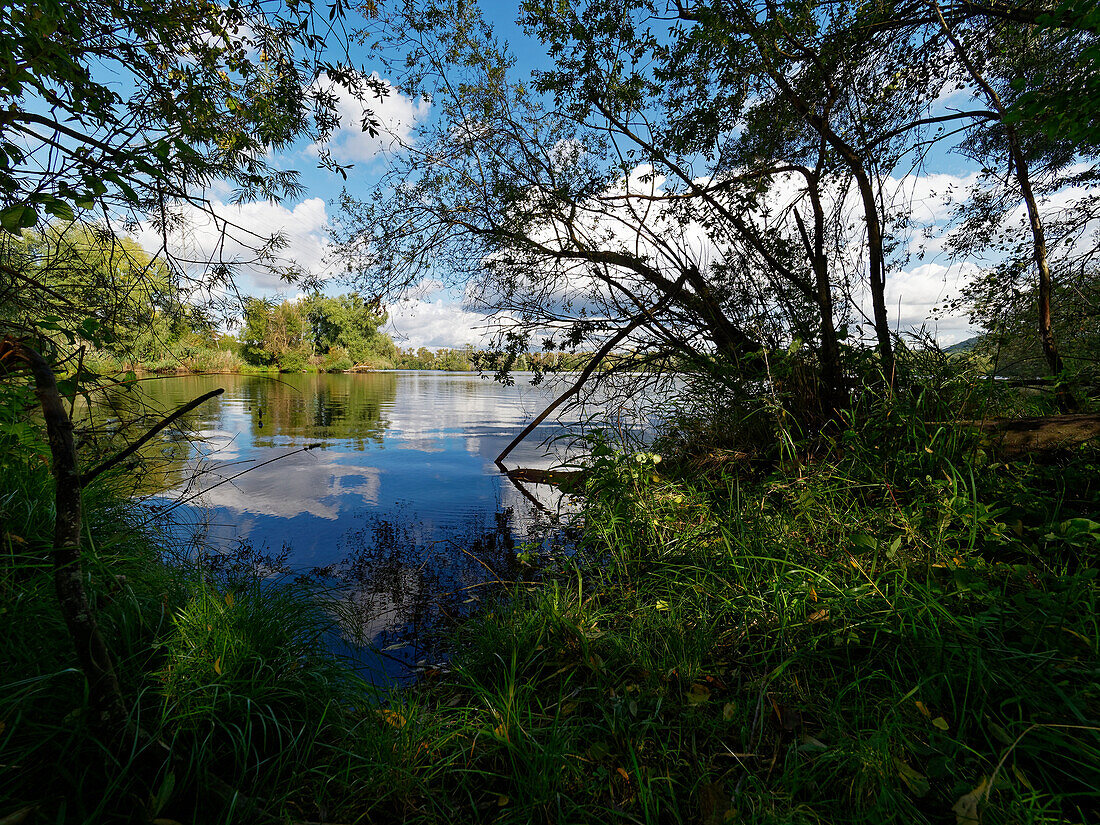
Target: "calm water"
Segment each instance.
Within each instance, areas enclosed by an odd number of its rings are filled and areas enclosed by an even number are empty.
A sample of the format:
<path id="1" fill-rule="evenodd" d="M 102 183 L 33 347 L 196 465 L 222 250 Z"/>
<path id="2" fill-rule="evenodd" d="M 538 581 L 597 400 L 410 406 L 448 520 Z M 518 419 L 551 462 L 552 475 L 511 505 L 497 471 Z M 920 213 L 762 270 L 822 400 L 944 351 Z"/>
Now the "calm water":
<path id="1" fill-rule="evenodd" d="M 403 678 L 412 664 L 431 654 L 431 631 L 490 591 L 493 580 L 511 581 L 525 574 L 514 552 L 527 541 L 543 549 L 554 514 L 569 506 L 553 489 L 538 485 L 520 489 L 498 471 L 493 458 L 562 388 L 531 387 L 530 377 L 520 374 L 511 388 L 470 373 L 395 372 L 351 375 L 193 376 L 142 382 L 152 407 L 171 410 L 213 388 L 226 390 L 187 417 L 185 430 L 157 443 L 149 456 L 162 459 L 145 484 L 155 506 L 171 507 L 200 545 L 215 549 L 215 558 L 230 563 L 246 562 L 272 573 L 309 574 L 340 592 L 345 615 L 340 644 L 360 658 L 366 671 L 384 679 Z M 508 457 L 508 466 L 548 467 L 556 461 L 539 442 L 560 432 L 561 421 L 546 422 Z M 120 393 L 115 403 L 133 404 Z"/>

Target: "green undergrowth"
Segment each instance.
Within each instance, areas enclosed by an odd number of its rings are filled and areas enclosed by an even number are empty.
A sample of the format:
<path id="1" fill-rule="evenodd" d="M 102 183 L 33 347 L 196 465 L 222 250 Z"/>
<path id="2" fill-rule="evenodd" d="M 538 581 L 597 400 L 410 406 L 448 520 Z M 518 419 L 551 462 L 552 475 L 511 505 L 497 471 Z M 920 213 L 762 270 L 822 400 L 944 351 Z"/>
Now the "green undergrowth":
<path id="1" fill-rule="evenodd" d="M 1046 464 L 997 463 L 977 439 L 942 426 L 891 425 L 846 430 L 814 461 L 788 459 L 764 468 L 668 469 L 651 454 L 625 455 L 598 449 L 587 505 L 588 556 L 462 626 L 452 671 L 394 699 L 388 723 L 397 727 L 394 752 L 362 774 L 347 817 L 364 821 L 629 822 L 984 822 L 1092 822 L 1100 802 L 1100 659 L 1097 654 L 1098 452 L 1091 448 L 1066 452 Z"/>
<path id="2" fill-rule="evenodd" d="M 334 604 L 302 585 L 243 575 L 230 579 L 164 560 L 163 541 L 109 485 L 88 490 L 85 573 L 135 721 L 173 753 L 150 780 L 135 769 L 150 749 L 115 760 L 88 727 L 85 689 L 57 610 L 48 565 L 51 482 L 33 433 L 8 425 L 2 500 L 4 558 L 0 571 L 0 764 L 0 818 L 28 809 L 24 821 L 349 822 L 955 823 L 1094 823 L 1100 797 L 1100 666 L 1096 576 L 1100 537 L 1100 450 L 1077 447 L 1037 461 L 1002 462 L 977 437 L 945 423 L 943 412 L 860 414 L 826 438 L 785 437 L 763 458 L 728 452 L 703 458 L 622 452 L 594 439 L 585 498 L 586 544 L 535 583 L 511 586 L 495 604 L 456 627 L 450 664 L 427 671 L 417 685 L 380 698 L 325 646 Z"/>
<path id="3" fill-rule="evenodd" d="M 44 453 L 10 422 L 3 434 L 8 450 L 2 459 L 0 605 L 0 821 L 14 823 L 147 821 L 202 822 L 257 821 L 258 810 L 281 810 L 296 797 L 314 798 L 312 767 L 325 761 L 331 742 L 341 739 L 376 699 L 371 689 L 329 650 L 325 640 L 335 621 L 324 595 L 299 584 L 249 575 L 215 577 L 194 563 L 169 559 L 170 539 L 148 523 L 147 516 L 108 483 L 92 485 L 85 494 L 84 582 L 115 665 L 133 727 L 144 731 L 146 739 L 127 738 L 121 749 L 113 747 L 92 728 L 86 685 L 57 605 L 49 557 L 53 488 Z"/>

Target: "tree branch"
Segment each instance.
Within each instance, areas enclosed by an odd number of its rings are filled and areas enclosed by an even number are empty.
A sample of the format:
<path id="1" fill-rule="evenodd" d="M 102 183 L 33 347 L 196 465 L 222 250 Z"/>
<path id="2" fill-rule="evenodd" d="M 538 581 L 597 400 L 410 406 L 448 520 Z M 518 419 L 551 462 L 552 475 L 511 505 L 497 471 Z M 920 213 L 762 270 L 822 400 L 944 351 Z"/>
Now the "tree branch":
<path id="1" fill-rule="evenodd" d="M 106 460 L 90 471 L 80 476 L 80 486 L 85 487 L 99 475 L 117 465 L 135 452 L 157 434 L 175 421 L 207 400 L 223 393 L 225 388 L 218 388 L 204 394 L 179 408 L 174 412 L 162 420 L 139 439 L 111 458 Z"/>
<path id="2" fill-rule="evenodd" d="M 522 431 L 518 434 L 496 458 L 495 462 L 502 472 L 507 472 L 503 462 L 510 452 L 520 443 L 557 408 L 574 395 L 578 393 L 602 360 L 617 345 L 639 326 L 651 318 L 653 314 L 661 309 L 671 300 L 675 293 L 671 292 L 652 308 L 639 313 L 631 318 L 630 322 L 603 345 L 592 357 L 572 386 L 550 404 Z M 677 287 L 682 288 L 686 275 L 677 280 Z"/>

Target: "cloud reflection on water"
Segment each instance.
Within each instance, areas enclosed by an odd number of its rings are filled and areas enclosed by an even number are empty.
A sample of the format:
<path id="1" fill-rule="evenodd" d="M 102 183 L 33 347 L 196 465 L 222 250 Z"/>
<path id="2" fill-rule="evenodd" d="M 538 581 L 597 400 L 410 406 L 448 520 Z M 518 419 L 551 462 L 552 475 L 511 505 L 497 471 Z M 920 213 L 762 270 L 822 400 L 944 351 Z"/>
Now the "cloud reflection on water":
<path id="1" fill-rule="evenodd" d="M 262 558 L 285 555 L 284 567 L 297 576 L 312 571 L 340 592 L 343 644 L 365 638 L 376 646 L 405 645 L 398 655 L 408 661 L 423 654 L 429 631 L 485 593 L 494 576 L 518 577 L 514 549 L 545 521 L 535 504 L 499 473 L 492 460 L 553 395 L 556 388 L 506 387 L 470 374 L 390 373 L 386 374 L 283 376 L 276 380 L 258 376 L 202 376 L 157 382 L 151 389 L 161 407 L 171 408 L 215 386 L 226 387 L 223 397 L 198 409 L 187 423 L 205 439 L 192 447 L 189 467 L 205 471 L 195 480 L 183 465 L 165 475 L 164 498 L 206 489 L 187 514 L 191 522 L 202 526 L 203 541 L 222 554 L 246 551 Z M 511 458 L 524 466 L 546 467 L 553 463 L 539 444 L 557 425 L 543 425 Z M 535 495 L 554 511 L 561 499 L 553 490 L 537 490 Z M 392 660 L 369 665 L 394 677 Z M 300 449 L 313 442 L 323 446 L 304 453 Z M 254 466 L 229 483 L 217 483 Z"/>

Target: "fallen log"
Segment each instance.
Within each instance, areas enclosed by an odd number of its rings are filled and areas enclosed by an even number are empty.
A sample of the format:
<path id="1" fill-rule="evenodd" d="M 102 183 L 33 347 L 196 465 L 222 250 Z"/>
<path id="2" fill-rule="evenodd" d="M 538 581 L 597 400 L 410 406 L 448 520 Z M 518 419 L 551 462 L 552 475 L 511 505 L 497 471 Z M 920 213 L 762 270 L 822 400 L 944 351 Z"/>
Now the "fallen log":
<path id="1" fill-rule="evenodd" d="M 980 421 L 960 421 L 958 425 L 976 427 L 988 437 L 994 450 L 1002 457 L 1008 459 L 1047 455 L 1054 452 L 1074 447 L 1100 437 L 1100 414 L 1068 414 L 1062 415 L 1022 418 L 1003 418 Z"/>
<path id="2" fill-rule="evenodd" d="M 550 484 L 556 486 L 564 492 L 572 492 L 582 490 L 586 479 L 586 472 L 582 470 L 551 470 L 531 468 L 518 468 L 504 471 L 508 477 L 514 481 L 532 483 Z"/>

